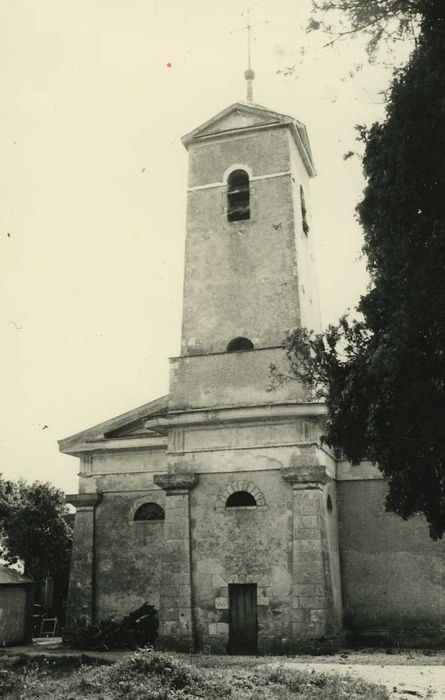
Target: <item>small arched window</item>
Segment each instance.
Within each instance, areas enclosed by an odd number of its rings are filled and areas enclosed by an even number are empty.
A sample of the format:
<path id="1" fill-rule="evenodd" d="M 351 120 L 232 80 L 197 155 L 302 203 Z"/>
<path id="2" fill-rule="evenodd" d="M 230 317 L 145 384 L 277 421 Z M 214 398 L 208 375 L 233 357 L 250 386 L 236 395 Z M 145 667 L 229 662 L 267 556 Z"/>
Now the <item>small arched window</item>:
<path id="1" fill-rule="evenodd" d="M 309 225 L 307 219 L 307 212 L 303 187 L 300 184 L 300 200 L 301 206 L 302 226 L 303 230 L 306 235 L 308 235 L 309 231 Z"/>
<path id="2" fill-rule="evenodd" d="M 156 503 L 152 502 L 148 502 L 141 505 L 136 511 L 134 515 L 134 521 L 162 521 L 165 519 L 165 515 L 164 511 L 162 507 Z"/>
<path id="3" fill-rule="evenodd" d="M 330 495 L 328 495 L 327 498 L 327 509 L 330 513 L 333 509 L 333 505 L 332 500 Z"/>
<path id="4" fill-rule="evenodd" d="M 242 337 L 237 337 L 229 342 L 227 348 L 227 352 L 236 352 L 252 350 L 254 349 L 254 345 L 248 338 Z"/>
<path id="5" fill-rule="evenodd" d="M 250 195 L 249 174 L 244 170 L 238 169 L 229 174 L 227 185 L 227 215 L 228 221 L 232 222 L 250 219 Z"/>
<path id="6" fill-rule="evenodd" d="M 246 491 L 237 491 L 229 495 L 227 499 L 226 504 L 226 508 L 250 507 L 254 507 L 257 505 L 256 500 L 252 494 Z"/>

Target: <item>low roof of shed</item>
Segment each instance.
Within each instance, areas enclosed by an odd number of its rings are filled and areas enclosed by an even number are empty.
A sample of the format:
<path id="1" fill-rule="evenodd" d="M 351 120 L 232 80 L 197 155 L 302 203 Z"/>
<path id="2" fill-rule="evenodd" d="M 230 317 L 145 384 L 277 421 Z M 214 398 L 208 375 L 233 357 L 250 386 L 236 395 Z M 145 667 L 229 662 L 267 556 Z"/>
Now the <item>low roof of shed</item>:
<path id="1" fill-rule="evenodd" d="M 0 585 L 27 585 L 33 583 L 33 581 L 31 578 L 24 576 L 15 570 L 8 567 L 0 564 Z"/>

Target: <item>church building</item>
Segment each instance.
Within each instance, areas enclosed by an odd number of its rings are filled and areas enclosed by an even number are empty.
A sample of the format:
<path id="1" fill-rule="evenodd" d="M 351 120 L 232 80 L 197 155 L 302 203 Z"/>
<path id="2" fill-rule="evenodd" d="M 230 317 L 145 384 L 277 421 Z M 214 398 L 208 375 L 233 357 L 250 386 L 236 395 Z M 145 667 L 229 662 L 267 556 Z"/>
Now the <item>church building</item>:
<path id="1" fill-rule="evenodd" d="M 336 458 L 320 441 L 327 408 L 311 399 L 298 382 L 288 382 L 271 391 L 270 365 L 287 370 L 283 340 L 286 330 L 301 326 L 320 330 L 310 186 L 316 173 L 306 126 L 295 118 L 252 103 L 253 71 L 246 71 L 249 100 L 231 105 L 182 138 L 189 157 L 182 337 L 180 354 L 170 360 L 170 394 L 60 441 L 61 452 L 80 458 L 79 493 L 68 498 L 76 510 L 66 629 L 113 617 L 117 620 L 147 602 L 158 608 L 160 624 L 158 647 L 181 650 L 207 650 L 213 653 L 292 653 L 323 640 L 341 639 L 344 634 L 372 643 L 439 644 L 445 639 L 444 546 L 429 539 L 427 524 L 421 515 L 406 522 L 384 510 L 385 482 L 376 466 L 366 463 L 356 467 Z"/>

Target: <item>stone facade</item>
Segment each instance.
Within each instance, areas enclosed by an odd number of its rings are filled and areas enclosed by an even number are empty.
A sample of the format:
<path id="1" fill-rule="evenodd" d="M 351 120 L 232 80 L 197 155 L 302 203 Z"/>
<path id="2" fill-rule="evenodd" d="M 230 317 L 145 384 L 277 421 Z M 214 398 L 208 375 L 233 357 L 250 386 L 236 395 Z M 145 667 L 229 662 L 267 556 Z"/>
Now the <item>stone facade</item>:
<path id="1" fill-rule="evenodd" d="M 365 465 L 355 468 L 339 461 L 319 443 L 327 410 L 294 381 L 270 391 L 270 364 L 287 369 L 282 342 L 285 330 L 300 325 L 318 328 L 319 318 L 310 203 L 310 179 L 315 173 L 306 128 L 293 118 L 239 102 L 183 138 L 190 157 L 181 356 L 171 359 L 170 395 L 60 442 L 61 451 L 80 457 L 79 494 L 71 498 L 77 508 L 68 613 L 68 628 L 112 616 L 118 618 L 147 602 L 157 606 L 160 622 L 160 647 L 225 652 L 234 648 L 235 599 L 247 600 L 256 637 L 255 648 L 261 653 L 289 653 L 314 642 L 339 638 L 342 633 L 436 643 L 444 638 L 441 600 L 445 560 L 443 544 L 430 542 L 424 520 L 406 523 L 383 510 L 383 481 L 376 467 Z M 229 221 L 228 180 L 235 170 L 243 170 L 249 181 L 248 217 Z M 238 337 L 251 344 L 248 352 L 229 352 L 229 343 Z M 145 504 L 152 504 L 153 519 L 138 516 Z"/>

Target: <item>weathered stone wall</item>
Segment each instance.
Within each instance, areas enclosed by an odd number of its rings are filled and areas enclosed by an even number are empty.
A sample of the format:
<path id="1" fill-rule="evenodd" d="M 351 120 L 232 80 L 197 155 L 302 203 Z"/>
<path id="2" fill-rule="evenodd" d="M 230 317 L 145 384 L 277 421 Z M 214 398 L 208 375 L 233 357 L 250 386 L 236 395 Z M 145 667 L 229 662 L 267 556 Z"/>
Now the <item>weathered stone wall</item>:
<path id="1" fill-rule="evenodd" d="M 203 424 L 178 429 L 170 432 L 168 455 L 168 470 L 173 471 L 188 471 L 204 473 L 217 473 L 274 470 L 289 466 L 294 455 L 300 451 L 299 444 L 316 444 L 320 431 L 319 416 L 288 417 L 277 421 L 265 406 L 264 411 L 265 416 L 270 415 L 270 421 L 264 418 L 249 422 L 245 420 L 237 422 L 216 422 L 215 414 L 209 411 L 206 415 L 207 419 Z M 331 464 L 332 477 L 336 471 Z"/>
<path id="2" fill-rule="evenodd" d="M 251 168 L 253 177 L 267 175 L 273 172 L 283 172 L 289 170 L 290 164 L 289 148 L 286 128 L 270 130 L 264 129 L 258 132 L 239 134 L 215 140 L 191 143 L 188 150 L 189 158 L 188 184 L 189 188 L 222 182 L 222 177 L 226 170 L 234 164 L 244 164 Z"/>
<path id="3" fill-rule="evenodd" d="M 380 637 L 384 640 L 406 644 L 426 644 L 440 640 L 445 641 L 445 615 L 444 596 L 445 574 L 445 543 L 432 541 L 429 537 L 427 525 L 423 517 L 419 516 L 406 521 L 393 514 L 386 513 L 384 507 L 385 482 L 381 480 L 342 481 L 337 484 L 339 517 L 339 534 L 342 577 L 345 627 L 357 635 Z"/>
<path id="4" fill-rule="evenodd" d="M 83 493 L 100 492 L 137 491 L 152 487 L 152 474 L 161 471 L 166 468 L 166 449 L 157 451 L 143 450 L 118 450 L 94 454 L 82 460 L 80 475 L 79 491 Z"/>
<path id="5" fill-rule="evenodd" d="M 190 149 L 189 188 L 208 186 L 188 192 L 184 293 L 182 354 L 224 351 L 232 338 L 239 336 L 249 337 L 256 347 L 274 346 L 282 342 L 286 330 L 300 323 L 292 188 L 289 145 L 286 129 L 276 129 L 255 134 L 247 134 L 204 144 L 191 144 Z M 227 220 L 227 187 L 223 177 L 227 169 L 238 165 L 251 171 L 250 194 L 251 215 L 249 220 L 231 222 Z"/>
<path id="6" fill-rule="evenodd" d="M 190 507 L 189 492 L 195 487 L 199 477 L 194 474 L 177 474 L 169 473 L 155 476 L 155 482 L 163 488 L 166 493 L 166 511 L 164 545 L 162 556 L 162 569 L 159 620 L 160 618 L 159 641 L 160 647 L 186 651 L 193 650 L 194 646 L 193 623 L 193 605 L 191 575 Z"/>
<path id="7" fill-rule="evenodd" d="M 295 228 L 295 237 L 297 257 L 301 325 L 319 332 L 321 324 L 319 296 L 319 286 L 315 250 L 316 233 L 314 229 L 311 201 L 311 186 L 310 179 L 291 134 L 289 132 L 290 156 L 292 175 L 292 194 L 294 210 Z M 306 221 L 309 228 L 306 232 L 303 227 L 303 221 L 301 204 L 300 185 L 303 189 L 306 211 Z"/>
<path id="8" fill-rule="evenodd" d="M 298 382 L 284 383 L 272 392 L 268 390 L 271 383 L 270 365 L 274 364 L 285 373 L 289 369 L 283 348 L 254 350 L 247 352 L 240 352 L 195 356 L 185 356 L 171 360 L 170 385 L 171 386 L 171 407 L 198 407 L 240 405 L 277 402 L 295 399 L 304 399 L 306 392 Z"/>
<path id="9" fill-rule="evenodd" d="M 70 630 L 76 627 L 90 625 L 95 619 L 95 544 L 96 540 L 95 513 L 97 505 L 101 498 L 101 494 L 93 493 L 77 494 L 69 498 L 68 502 L 76 506 L 76 514 L 73 538 L 73 543 L 70 566 L 70 573 L 66 617 L 66 629 Z"/>
<path id="10" fill-rule="evenodd" d="M 203 471 L 232 471 L 238 468 L 238 458 L 244 462 L 244 470 L 248 464 L 257 469 L 267 469 L 277 465 L 280 459 L 279 466 L 287 466 L 290 458 L 289 450 L 295 452 L 295 444 L 302 443 L 317 443 L 320 433 L 320 420 L 318 416 L 306 416 L 301 418 L 265 420 L 246 422 L 238 421 L 224 424 L 195 426 L 183 431 L 184 435 L 182 448 L 182 452 L 204 451 L 208 450 L 211 454 L 206 454 L 203 458 Z M 257 450 L 271 446 L 275 448 L 271 457 L 275 462 L 263 462 L 259 457 Z M 245 450 L 250 448 L 255 449 L 255 455 L 248 453 L 246 458 Z M 229 452 L 214 452 L 218 449 L 230 450 Z M 193 459 L 199 462 L 199 455 L 195 453 Z"/>
<path id="11" fill-rule="evenodd" d="M 289 545 L 292 529 L 292 488 L 281 479 L 280 471 L 250 472 L 231 474 L 201 474 L 199 483 L 191 493 L 191 525 L 193 594 L 198 645 L 209 644 L 214 652 L 225 652 L 228 640 L 228 583 L 258 583 L 258 634 L 260 651 L 282 651 L 288 645 L 291 603 L 292 569 Z M 236 490 L 251 489 L 260 502 L 260 495 L 264 496 L 264 504 L 254 508 L 224 509 L 226 487 Z"/>
<path id="12" fill-rule="evenodd" d="M 329 638 L 337 636 L 341 623 L 341 594 L 339 578 L 334 575 L 339 569 L 335 526 L 329 522 L 329 512 L 327 501 L 327 491 L 331 478 L 329 469 L 318 461 L 319 451 L 312 447 L 308 447 L 302 453 L 293 455 L 290 466 L 282 470 L 282 477 L 293 486 L 293 524 L 292 543 L 293 579 L 292 602 L 292 649 L 296 650 L 303 640 Z"/>
<path id="13" fill-rule="evenodd" d="M 332 597 L 332 624 L 334 628 L 338 629 L 342 628 L 343 620 L 342 581 L 341 574 L 339 548 L 338 515 L 337 492 L 337 486 L 335 481 L 330 481 L 326 486 L 323 494 L 322 503 L 322 507 L 326 515 L 325 522 L 326 531 L 327 549 L 329 553 L 329 575 L 331 583 Z M 328 502 L 331 507 L 329 509 Z"/>
<path id="14" fill-rule="evenodd" d="M 163 507 L 165 499 L 163 491 L 153 483 L 153 472 L 166 469 L 166 453 L 161 450 L 135 450 L 105 451 L 84 456 L 81 461 L 79 484 L 79 495 L 69 499 L 76 507 L 76 513 L 67 615 L 67 627 L 74 626 L 112 617 L 119 619 L 147 601 L 159 608 L 159 596 L 164 527 L 164 522 L 134 522 L 133 517 L 138 506 L 147 501 L 154 501 Z"/>
<path id="15" fill-rule="evenodd" d="M 135 509 L 144 502 L 153 501 L 165 508 L 165 496 L 161 489 L 155 491 L 112 493 L 105 493 L 100 504 L 96 510 L 96 606 L 98 619 L 114 618 L 119 619 L 147 602 L 153 605 L 159 610 L 159 597 L 165 522 L 161 521 L 133 521 Z"/>
<path id="16" fill-rule="evenodd" d="M 325 514 L 323 506 L 323 490 L 315 483 L 311 489 L 302 484 L 293 484 L 293 522 L 292 545 L 293 574 L 292 605 L 291 617 L 292 623 L 292 638 L 296 640 L 300 638 L 321 638 L 332 631 L 332 609 L 329 552 L 327 546 L 325 526 Z"/>

